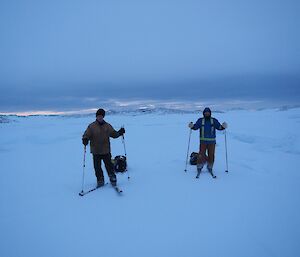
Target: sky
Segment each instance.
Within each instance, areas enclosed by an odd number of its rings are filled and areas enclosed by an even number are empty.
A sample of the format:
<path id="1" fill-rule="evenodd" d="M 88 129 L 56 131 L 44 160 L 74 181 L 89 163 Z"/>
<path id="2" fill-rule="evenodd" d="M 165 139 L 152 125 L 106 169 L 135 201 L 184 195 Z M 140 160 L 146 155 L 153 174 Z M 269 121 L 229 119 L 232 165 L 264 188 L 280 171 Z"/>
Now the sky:
<path id="1" fill-rule="evenodd" d="M 289 0 L 255 0 L 249 1 L 227 0 L 212 0 L 208 1 L 196 0 L 153 0 L 149 1 L 135 0 L 104 0 L 28 1 L 0 0 L 0 112 L 38 110 L 66 110 L 97 107 L 103 102 L 114 99 L 127 101 L 141 99 L 184 101 L 264 100 L 291 103 L 300 102 L 300 2 Z"/>

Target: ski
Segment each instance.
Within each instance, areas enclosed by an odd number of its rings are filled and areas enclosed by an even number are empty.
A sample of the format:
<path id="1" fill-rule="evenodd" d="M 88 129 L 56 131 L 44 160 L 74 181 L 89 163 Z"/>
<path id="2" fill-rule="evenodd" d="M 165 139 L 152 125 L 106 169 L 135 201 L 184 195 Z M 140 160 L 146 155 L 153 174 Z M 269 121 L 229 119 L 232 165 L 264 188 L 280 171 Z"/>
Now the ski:
<path id="1" fill-rule="evenodd" d="M 83 196 L 96 190 L 103 187 L 109 183 L 105 183 L 104 185 L 99 187 L 97 186 L 85 192 L 83 191 L 78 194 L 81 196 Z"/>
<path id="2" fill-rule="evenodd" d="M 217 178 L 216 175 L 213 174 L 213 172 L 209 171 L 210 174 L 214 179 Z M 197 172 L 196 179 L 198 179 L 201 173 L 201 171 L 199 172 Z"/>

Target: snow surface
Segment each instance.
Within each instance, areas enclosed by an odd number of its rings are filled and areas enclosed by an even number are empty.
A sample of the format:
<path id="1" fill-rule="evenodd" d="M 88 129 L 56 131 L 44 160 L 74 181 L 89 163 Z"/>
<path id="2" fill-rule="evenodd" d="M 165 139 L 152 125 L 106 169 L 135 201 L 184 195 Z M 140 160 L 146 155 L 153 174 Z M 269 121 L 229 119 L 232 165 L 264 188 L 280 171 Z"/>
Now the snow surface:
<path id="1" fill-rule="evenodd" d="M 109 185 L 83 197 L 77 196 L 81 189 L 83 152 L 81 136 L 88 124 L 93 121 L 93 117 L 53 117 L 36 116 L 24 118 L 14 117 L 12 123 L 0 123 L 0 158 L 1 164 L 0 183 L 0 257 L 52 257 L 56 256 L 151 257 L 196 257 L 201 256 L 210 257 L 261 257 L 265 256 L 288 257 L 300 256 L 300 217 L 299 213 L 300 179 L 300 141 L 299 137 L 300 121 L 300 108 L 284 111 L 271 110 L 255 111 L 233 111 L 214 115 L 220 122 L 227 121 L 229 125 L 228 138 L 229 174 L 225 173 L 225 152 L 223 131 L 218 133 L 217 138 L 215 169 L 216 181 L 205 171 L 197 181 L 195 166 L 188 166 L 188 173 L 184 172 L 189 131 L 187 125 L 189 121 L 197 121 L 197 114 L 166 114 L 116 115 L 107 116 L 106 120 L 117 129 L 125 124 L 130 181 L 125 175 L 118 175 L 119 186 L 124 190 L 123 196 L 118 196 Z M 85 184 L 86 190 L 96 185 L 91 156 L 88 152 L 87 157 Z M 124 153 L 121 138 L 112 141 L 113 156 Z M 191 151 L 197 151 L 199 142 L 198 132 L 192 132 Z"/>

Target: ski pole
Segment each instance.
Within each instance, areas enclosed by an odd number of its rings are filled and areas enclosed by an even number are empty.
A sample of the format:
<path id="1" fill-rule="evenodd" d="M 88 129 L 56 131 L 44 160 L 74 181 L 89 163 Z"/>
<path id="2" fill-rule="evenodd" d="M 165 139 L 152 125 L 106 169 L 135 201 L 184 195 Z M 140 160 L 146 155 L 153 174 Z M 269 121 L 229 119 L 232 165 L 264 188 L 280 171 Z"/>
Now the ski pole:
<path id="1" fill-rule="evenodd" d="M 225 145 L 226 159 L 226 168 L 225 172 L 228 172 L 228 161 L 227 146 L 227 142 L 226 129 L 225 130 Z"/>
<path id="2" fill-rule="evenodd" d="M 82 188 L 81 193 L 85 192 L 83 190 L 84 186 L 84 182 L 85 170 L 85 164 L 86 150 L 86 146 L 84 146 L 84 150 L 83 165 L 83 169 L 82 184 Z"/>
<path id="3" fill-rule="evenodd" d="M 122 141 L 124 149 L 124 150 L 126 161 L 127 164 L 127 153 L 126 151 L 125 138 L 123 133 L 122 137 Z M 126 166 L 126 171 L 128 175 L 128 179 L 130 179 L 129 173 L 127 167 L 127 165 Z"/>
<path id="4" fill-rule="evenodd" d="M 185 170 L 183 171 L 187 172 L 188 157 L 189 153 L 190 142 L 192 131 L 192 129 L 190 129 L 189 137 L 188 146 L 186 160 Z"/>

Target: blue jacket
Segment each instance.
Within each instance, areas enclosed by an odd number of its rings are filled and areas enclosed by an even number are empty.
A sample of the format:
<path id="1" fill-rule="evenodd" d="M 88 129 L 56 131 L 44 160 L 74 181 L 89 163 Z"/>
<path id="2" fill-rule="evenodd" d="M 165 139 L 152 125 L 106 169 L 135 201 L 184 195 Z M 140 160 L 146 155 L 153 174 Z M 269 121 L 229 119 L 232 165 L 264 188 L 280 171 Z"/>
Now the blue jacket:
<path id="1" fill-rule="evenodd" d="M 212 117 L 208 119 L 203 118 L 199 118 L 192 128 L 193 130 L 197 130 L 200 129 L 200 143 L 209 144 L 215 144 L 216 142 L 216 129 L 219 130 L 224 130 L 224 129 L 217 119 L 216 119 Z"/>

